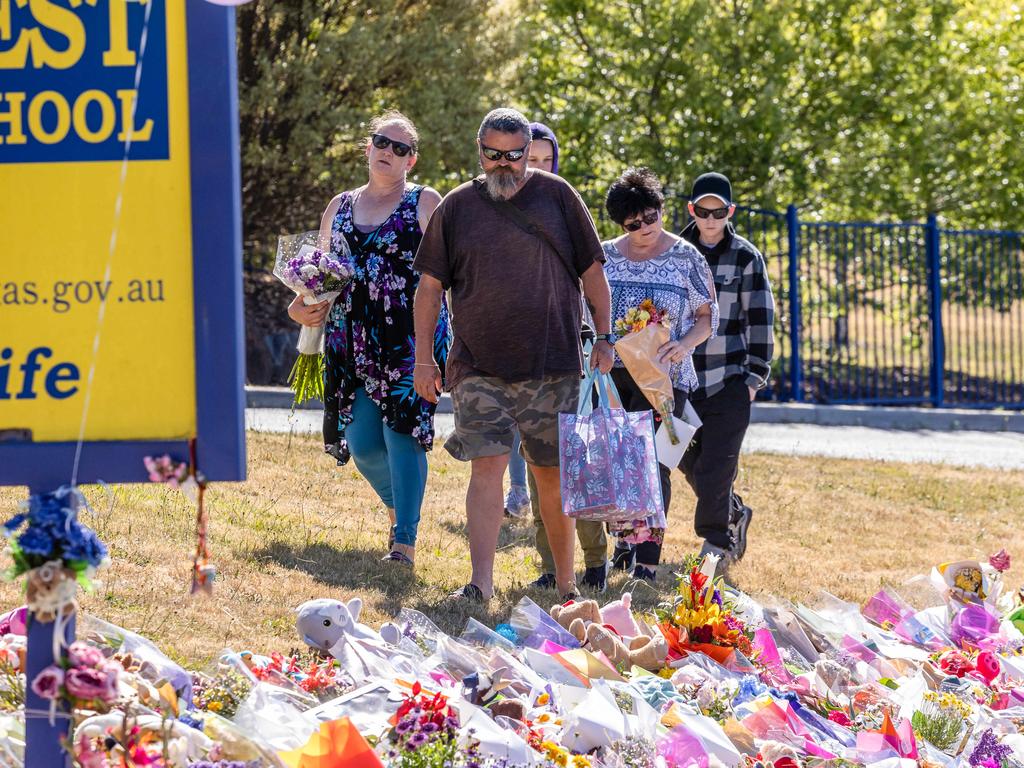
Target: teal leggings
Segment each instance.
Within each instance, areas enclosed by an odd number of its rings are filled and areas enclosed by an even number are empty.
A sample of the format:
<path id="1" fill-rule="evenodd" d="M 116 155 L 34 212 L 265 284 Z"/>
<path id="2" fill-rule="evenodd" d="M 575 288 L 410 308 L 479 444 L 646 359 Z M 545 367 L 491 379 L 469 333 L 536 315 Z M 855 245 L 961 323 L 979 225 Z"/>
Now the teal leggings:
<path id="1" fill-rule="evenodd" d="M 413 436 L 395 432 L 384 424 L 382 412 L 362 387 L 356 391 L 352 412 L 353 420 L 346 428 L 345 433 L 351 454 L 360 473 L 364 476 L 387 507 L 394 509 L 396 518 L 394 533 L 396 543 L 411 546 L 415 545 L 427 475 L 426 452 Z"/>

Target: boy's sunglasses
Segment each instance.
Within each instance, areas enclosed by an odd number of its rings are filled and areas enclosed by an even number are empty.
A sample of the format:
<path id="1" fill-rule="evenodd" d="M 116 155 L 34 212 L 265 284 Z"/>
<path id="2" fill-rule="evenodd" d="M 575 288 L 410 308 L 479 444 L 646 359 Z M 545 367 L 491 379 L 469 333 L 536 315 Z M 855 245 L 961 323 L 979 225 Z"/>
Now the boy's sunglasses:
<path id="1" fill-rule="evenodd" d="M 404 157 L 415 150 L 411 145 L 391 139 L 385 135 L 374 133 L 371 138 L 373 146 L 379 149 L 385 149 L 391 146 L 394 154 L 399 157 Z"/>
<path id="2" fill-rule="evenodd" d="M 651 213 L 636 219 L 628 224 L 622 224 L 623 228 L 627 231 L 632 232 L 638 231 L 642 226 L 654 224 L 658 219 L 660 215 L 660 211 L 655 211 Z"/>
<path id="3" fill-rule="evenodd" d="M 719 220 L 726 218 L 729 212 L 729 206 L 713 209 L 709 209 L 698 205 L 694 205 L 693 209 L 695 217 L 702 219 L 706 219 L 710 217 Z"/>
<path id="4" fill-rule="evenodd" d="M 493 162 L 501 160 L 504 156 L 509 162 L 517 162 L 523 158 L 529 145 L 526 145 L 520 149 L 506 151 L 502 151 L 497 149 L 491 148 L 481 144 L 480 147 L 481 152 L 486 159 Z"/>

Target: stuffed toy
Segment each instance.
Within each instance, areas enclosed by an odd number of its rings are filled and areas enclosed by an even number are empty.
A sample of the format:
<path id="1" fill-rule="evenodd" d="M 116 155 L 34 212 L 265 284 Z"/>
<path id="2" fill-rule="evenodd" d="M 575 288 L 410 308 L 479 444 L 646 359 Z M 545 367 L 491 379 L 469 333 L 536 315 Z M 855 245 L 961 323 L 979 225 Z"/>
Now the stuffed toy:
<path id="1" fill-rule="evenodd" d="M 551 616 L 565 629 L 571 631 L 571 626 L 575 620 L 582 620 L 584 624 L 593 622 L 601 624 L 601 615 L 599 605 L 595 600 L 590 600 L 575 601 L 571 600 L 562 605 L 554 605 L 550 610 Z"/>
<path id="2" fill-rule="evenodd" d="M 615 630 L 605 625 L 592 623 L 585 628 L 586 641 L 592 649 L 604 653 L 616 668 L 629 668 L 635 665 L 652 672 L 661 669 L 666 661 L 668 650 L 667 641 L 660 635 L 653 637 L 642 635 L 632 638 L 627 645 Z"/>
<path id="3" fill-rule="evenodd" d="M 346 603 L 330 599 L 318 599 L 305 602 L 296 609 L 297 616 L 296 627 L 299 634 L 307 645 L 318 650 L 328 653 L 344 638 L 366 641 L 376 645 L 382 641 L 391 645 L 397 645 L 401 637 L 397 626 L 391 623 L 383 624 L 379 633 L 368 626 L 357 622 L 362 606 L 361 598 L 355 597 Z"/>
<path id="4" fill-rule="evenodd" d="M 27 608 L 23 606 L 4 614 L 0 615 L 0 637 L 10 634 L 15 635 L 25 636 L 27 631 Z"/>
<path id="5" fill-rule="evenodd" d="M 631 593 L 627 592 L 622 594 L 620 599 L 609 603 L 600 609 L 601 623 L 610 626 L 621 636 L 631 638 L 643 634 L 634 617 L 631 610 Z"/>
<path id="6" fill-rule="evenodd" d="M 503 716 L 515 721 L 526 722 L 527 707 L 522 700 L 515 698 L 503 698 L 489 705 L 489 708 L 493 717 Z"/>

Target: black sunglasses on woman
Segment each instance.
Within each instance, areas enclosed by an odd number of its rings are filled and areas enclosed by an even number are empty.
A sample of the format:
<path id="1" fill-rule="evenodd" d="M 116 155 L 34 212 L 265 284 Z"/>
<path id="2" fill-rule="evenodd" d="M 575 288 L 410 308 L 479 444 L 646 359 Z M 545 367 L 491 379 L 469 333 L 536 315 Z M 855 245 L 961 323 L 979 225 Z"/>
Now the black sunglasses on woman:
<path id="1" fill-rule="evenodd" d="M 379 149 L 385 149 L 390 145 L 394 154 L 399 157 L 404 157 L 414 150 L 413 146 L 390 138 L 382 134 L 373 134 L 371 138 L 373 146 Z"/>

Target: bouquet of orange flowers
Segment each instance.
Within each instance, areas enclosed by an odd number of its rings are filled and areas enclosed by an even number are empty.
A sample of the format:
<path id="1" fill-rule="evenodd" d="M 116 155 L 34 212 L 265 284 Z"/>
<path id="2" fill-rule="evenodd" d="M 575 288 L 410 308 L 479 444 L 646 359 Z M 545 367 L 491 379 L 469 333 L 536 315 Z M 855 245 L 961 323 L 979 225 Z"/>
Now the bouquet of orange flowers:
<path id="1" fill-rule="evenodd" d="M 658 413 L 667 431 L 672 444 L 679 444 L 679 439 L 673 421 L 674 396 L 668 365 L 658 361 L 658 350 L 670 340 L 671 319 L 665 310 L 657 308 L 652 300 L 646 298 L 639 306 L 629 308 L 623 317 L 615 321 L 614 328 L 618 339 L 615 345 L 616 352 L 638 387 Z"/>
<path id="2" fill-rule="evenodd" d="M 752 653 L 752 633 L 741 619 L 734 613 L 732 604 L 723 588 L 722 579 L 713 579 L 714 568 L 710 561 L 699 563 L 692 558 L 688 571 L 680 576 L 676 592 L 671 601 L 662 604 L 656 611 L 660 629 L 668 641 L 671 654 L 680 657 L 689 652 L 701 652 L 724 665 L 735 649 L 749 657 Z"/>

